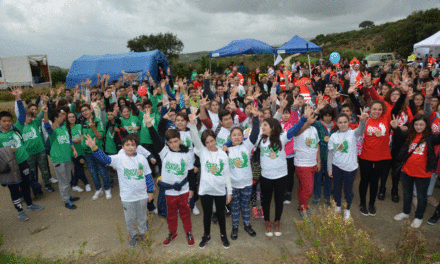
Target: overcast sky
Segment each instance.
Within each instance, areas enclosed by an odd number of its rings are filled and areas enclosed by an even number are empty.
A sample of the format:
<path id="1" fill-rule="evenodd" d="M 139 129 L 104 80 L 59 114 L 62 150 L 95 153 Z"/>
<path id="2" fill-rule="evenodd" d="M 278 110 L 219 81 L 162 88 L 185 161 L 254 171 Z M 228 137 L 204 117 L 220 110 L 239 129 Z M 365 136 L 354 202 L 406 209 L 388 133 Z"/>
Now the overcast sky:
<path id="1" fill-rule="evenodd" d="M 234 39 L 253 38 L 266 42 L 271 45 L 281 45 L 295 35 L 310 39 L 318 35 L 357 29 L 360 22 L 370 20 L 378 24 L 404 18 L 414 11 L 439 7 L 439 0 L 414 1 L 410 0 L 376 0 L 366 1 L 340 0 L 314 0 L 302 1 L 284 0 L 272 1 L 250 0 L 223 0 L 219 1 L 195 0 L 139 0 L 133 1 L 103 0 L 0 0 L 0 56 L 6 56 L 36 54 L 47 54 L 51 65 L 69 68 L 73 61 L 83 55 L 96 55 L 128 52 L 127 40 L 143 34 L 147 35 L 162 32 L 173 32 L 184 44 L 184 52 L 211 51 L 222 47 Z"/>

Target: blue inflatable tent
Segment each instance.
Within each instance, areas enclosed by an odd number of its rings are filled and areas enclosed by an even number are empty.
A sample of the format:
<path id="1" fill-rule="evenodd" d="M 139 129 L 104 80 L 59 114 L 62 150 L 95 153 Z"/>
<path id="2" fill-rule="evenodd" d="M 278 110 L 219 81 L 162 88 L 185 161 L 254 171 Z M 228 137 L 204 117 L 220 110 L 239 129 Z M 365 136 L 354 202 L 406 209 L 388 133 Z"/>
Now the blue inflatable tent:
<path id="1" fill-rule="evenodd" d="M 296 35 L 293 38 L 280 47 L 276 49 L 276 53 L 279 54 L 288 54 L 301 53 L 305 53 L 309 52 L 312 53 L 317 52 L 321 52 L 322 48 L 319 46 Z M 308 48 L 307 46 L 308 43 Z"/>
<path id="2" fill-rule="evenodd" d="M 157 81 L 158 73 L 158 66 L 161 66 L 165 73 L 169 66 L 169 65 L 165 56 L 162 52 L 158 50 L 146 52 L 133 52 L 118 54 L 96 55 L 85 55 L 74 61 L 72 64 L 66 79 L 66 86 L 69 88 L 74 88 L 76 84 L 79 84 L 87 78 L 91 80 L 93 85 L 97 85 L 97 73 L 106 74 L 110 74 L 110 81 L 117 80 L 122 76 L 121 69 L 128 73 L 141 73 L 141 79 L 147 76 L 147 71 L 149 71 L 153 79 Z"/>
<path id="3" fill-rule="evenodd" d="M 269 45 L 263 42 L 253 39 L 243 39 L 241 40 L 235 40 L 231 42 L 226 46 L 220 49 L 210 52 L 209 56 L 212 58 L 232 56 L 244 54 L 274 54 L 275 50 Z"/>

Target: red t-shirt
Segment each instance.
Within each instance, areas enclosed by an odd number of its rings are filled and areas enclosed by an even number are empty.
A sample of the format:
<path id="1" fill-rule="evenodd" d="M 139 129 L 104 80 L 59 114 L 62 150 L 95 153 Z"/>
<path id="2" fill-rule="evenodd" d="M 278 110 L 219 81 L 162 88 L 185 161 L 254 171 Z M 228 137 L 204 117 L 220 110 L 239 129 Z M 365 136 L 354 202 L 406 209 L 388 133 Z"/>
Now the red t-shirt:
<path id="1" fill-rule="evenodd" d="M 366 129 L 364 135 L 365 136 L 361 155 L 360 154 L 359 158 L 371 161 L 378 161 L 392 159 L 389 145 L 390 141 L 390 126 L 391 118 L 389 113 L 385 112 L 377 119 L 369 118 L 367 122 Z"/>
<path id="2" fill-rule="evenodd" d="M 431 177 L 431 172 L 426 172 L 427 156 L 427 149 L 426 142 L 421 143 L 416 149 L 416 147 L 422 136 L 422 134 L 418 133 L 411 144 L 408 152 L 414 150 L 412 154 L 405 163 L 402 167 L 402 171 L 408 175 L 414 177 L 427 178 Z"/>
<path id="3" fill-rule="evenodd" d="M 306 77 L 299 79 L 296 83 L 295 81 L 295 85 L 300 87 L 300 96 L 301 94 L 304 98 L 305 102 L 308 102 L 311 98 L 311 96 L 309 90 L 306 85 L 307 83 L 311 83 L 311 80 L 308 78 L 304 78 Z"/>
<path id="4" fill-rule="evenodd" d="M 199 90 L 200 87 L 200 90 L 203 86 L 203 82 L 195 81 L 194 80 L 193 85 L 196 90 Z"/>

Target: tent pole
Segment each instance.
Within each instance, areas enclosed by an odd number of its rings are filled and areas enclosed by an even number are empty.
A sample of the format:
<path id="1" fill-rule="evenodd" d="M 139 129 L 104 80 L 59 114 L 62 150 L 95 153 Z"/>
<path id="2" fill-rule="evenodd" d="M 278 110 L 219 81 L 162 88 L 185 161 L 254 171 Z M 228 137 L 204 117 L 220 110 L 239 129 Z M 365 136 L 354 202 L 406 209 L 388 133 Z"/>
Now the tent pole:
<path id="1" fill-rule="evenodd" d="M 309 53 L 307 53 L 308 57 L 309 69 L 309 78 L 311 78 L 311 66 Z"/>

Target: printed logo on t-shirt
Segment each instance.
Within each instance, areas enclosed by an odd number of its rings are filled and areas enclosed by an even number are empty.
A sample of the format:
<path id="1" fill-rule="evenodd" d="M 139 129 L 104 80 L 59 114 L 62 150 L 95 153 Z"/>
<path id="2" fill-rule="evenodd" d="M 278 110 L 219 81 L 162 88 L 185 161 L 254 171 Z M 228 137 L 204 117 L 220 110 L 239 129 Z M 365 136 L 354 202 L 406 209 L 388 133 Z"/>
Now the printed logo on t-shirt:
<path id="1" fill-rule="evenodd" d="M 14 133 L 15 134 L 12 134 L 8 141 L 6 141 L 2 143 L 3 147 L 12 147 L 19 148 L 21 145 L 21 141 L 18 135 Z"/>
<path id="2" fill-rule="evenodd" d="M 275 151 L 268 147 L 261 147 L 260 150 L 262 156 L 264 156 L 268 157 L 272 159 L 274 159 L 278 157 L 278 149 L 276 150 Z"/>
<path id="3" fill-rule="evenodd" d="M 180 175 L 178 176 L 183 176 L 185 171 L 186 165 L 186 163 L 184 159 L 183 158 L 180 160 L 180 164 L 174 163 L 171 162 L 167 160 L 165 164 L 165 168 L 169 174 Z"/>
<path id="4" fill-rule="evenodd" d="M 408 152 L 412 152 L 410 151 L 414 150 L 413 154 L 422 155 L 424 154 L 425 146 L 426 146 L 425 142 L 423 143 L 421 143 L 418 147 L 416 142 L 411 144 Z M 415 147 L 417 146 L 417 148 Z"/>
<path id="5" fill-rule="evenodd" d="M 65 143 L 69 144 L 70 142 L 69 135 L 67 131 L 66 132 L 64 135 L 59 135 L 57 138 L 58 143 L 61 144 L 67 144 Z"/>
<path id="6" fill-rule="evenodd" d="M 336 150 L 341 152 L 342 153 L 348 153 L 348 146 L 349 148 L 348 141 L 346 140 L 344 140 L 343 143 L 339 144 L 335 144 L 335 142 L 333 145 Z"/>
<path id="7" fill-rule="evenodd" d="M 319 139 L 317 134 L 315 137 L 316 138 L 310 138 L 306 137 L 305 140 L 306 146 L 310 148 L 317 148 L 317 146 Z"/>
<path id="8" fill-rule="evenodd" d="M 230 167 L 233 169 L 234 168 L 244 168 L 248 167 L 248 156 L 243 150 L 241 153 L 241 157 L 234 158 L 230 158 L 228 159 Z"/>
<path id="9" fill-rule="evenodd" d="M 210 161 L 206 161 L 206 165 L 205 165 L 207 172 L 212 174 L 216 176 L 222 176 L 222 173 L 224 166 L 223 160 L 220 159 L 219 162 L 219 164 L 213 163 L 208 162 Z"/>
<path id="10" fill-rule="evenodd" d="M 386 126 L 381 122 L 380 124 L 379 122 L 379 127 L 373 126 L 368 126 L 367 129 L 367 135 L 372 136 L 380 137 L 385 136 L 386 132 Z"/>
<path id="11" fill-rule="evenodd" d="M 226 139 L 218 137 L 217 138 L 216 143 L 218 144 L 216 145 L 220 145 L 222 146 L 231 139 L 230 138 L 229 135 Z"/>
<path id="12" fill-rule="evenodd" d="M 431 128 L 433 133 L 440 133 L 440 129 L 438 125 L 436 123 L 432 123 Z"/>
<path id="13" fill-rule="evenodd" d="M 134 180 L 140 180 L 144 179 L 143 172 L 143 165 L 141 164 L 140 163 L 138 169 L 130 169 L 124 168 L 124 176 L 129 180 L 133 179 Z"/>
<path id="14" fill-rule="evenodd" d="M 23 140 L 25 141 L 37 138 L 37 134 L 35 129 L 33 128 L 35 127 L 31 127 L 31 130 L 28 132 L 23 134 Z"/>
<path id="15" fill-rule="evenodd" d="M 191 140 L 188 138 L 186 138 L 183 143 L 186 147 L 190 148 L 191 144 Z"/>

